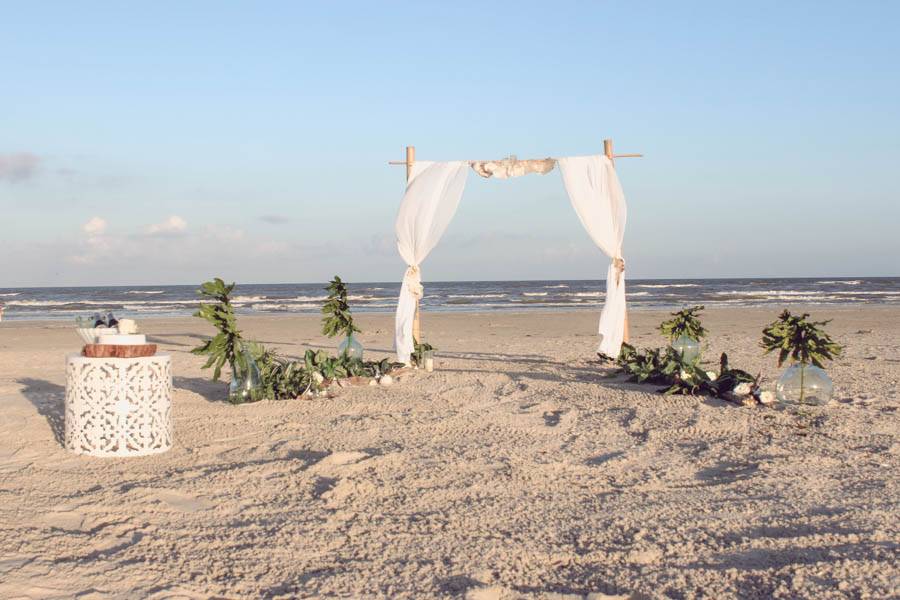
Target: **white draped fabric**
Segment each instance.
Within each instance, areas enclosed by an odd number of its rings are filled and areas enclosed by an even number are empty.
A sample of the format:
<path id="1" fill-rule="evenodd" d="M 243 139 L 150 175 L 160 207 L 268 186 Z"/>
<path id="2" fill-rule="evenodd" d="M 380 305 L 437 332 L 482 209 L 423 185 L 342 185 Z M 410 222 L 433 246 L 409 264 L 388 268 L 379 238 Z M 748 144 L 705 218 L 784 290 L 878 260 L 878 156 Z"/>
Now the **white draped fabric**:
<path id="1" fill-rule="evenodd" d="M 624 195 L 611 160 L 603 155 L 559 158 L 558 163 L 569 198 L 584 227 L 594 242 L 612 261 L 608 269 L 606 281 L 607 288 L 605 302 L 600 316 L 599 325 L 600 342 L 598 351 L 607 356 L 615 358 L 620 352 L 625 330 L 626 304 L 624 278 L 624 260 L 622 256 L 622 245 L 627 213 Z"/>
<path id="2" fill-rule="evenodd" d="M 424 294 L 421 280 L 420 265 L 441 238 L 455 213 L 465 185 L 469 164 L 465 161 L 441 162 L 416 161 L 413 168 L 397 217 L 395 225 L 399 253 L 407 264 L 398 302 L 395 324 L 395 348 L 398 362 L 409 363 L 414 347 L 413 340 L 413 325 L 417 301 Z"/>

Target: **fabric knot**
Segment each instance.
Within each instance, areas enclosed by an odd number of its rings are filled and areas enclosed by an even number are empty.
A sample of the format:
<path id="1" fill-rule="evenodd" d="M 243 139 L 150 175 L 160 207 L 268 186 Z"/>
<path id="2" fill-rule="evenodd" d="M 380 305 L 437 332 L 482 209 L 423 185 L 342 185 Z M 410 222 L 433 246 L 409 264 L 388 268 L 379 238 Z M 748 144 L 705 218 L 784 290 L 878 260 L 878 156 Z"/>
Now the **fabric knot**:
<path id="1" fill-rule="evenodd" d="M 410 294 L 417 298 L 417 300 L 422 299 L 424 295 L 424 288 L 421 282 L 420 270 L 418 266 L 409 266 L 406 271 L 404 277 L 404 282 Z"/>
<path id="2" fill-rule="evenodd" d="M 624 258 L 620 257 L 615 257 L 613 260 L 613 265 L 616 270 L 616 281 L 617 285 L 620 284 L 622 274 L 625 270 L 625 262 Z"/>

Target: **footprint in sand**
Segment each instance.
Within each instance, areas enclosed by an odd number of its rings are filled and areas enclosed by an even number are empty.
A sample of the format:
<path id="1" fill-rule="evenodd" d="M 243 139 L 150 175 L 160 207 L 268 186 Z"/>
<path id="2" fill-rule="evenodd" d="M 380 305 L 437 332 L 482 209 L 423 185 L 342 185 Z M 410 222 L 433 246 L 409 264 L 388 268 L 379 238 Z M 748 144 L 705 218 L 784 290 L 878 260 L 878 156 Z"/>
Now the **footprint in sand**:
<path id="1" fill-rule="evenodd" d="M 207 510 L 213 506 L 209 501 L 181 491 L 168 489 L 158 489 L 153 491 L 157 500 L 178 511 L 192 513 Z"/>
<path id="2" fill-rule="evenodd" d="M 358 507 L 350 512 L 356 512 L 361 507 L 368 505 L 373 496 L 377 494 L 378 488 L 375 484 L 369 481 L 337 480 L 328 483 L 335 484 L 319 496 L 324 501 L 327 508 L 336 509 L 349 505 Z"/>
<path id="3" fill-rule="evenodd" d="M 702 469 L 696 472 L 696 478 L 708 485 L 726 485 L 751 478 L 758 474 L 759 468 L 759 463 L 753 463 L 729 461 L 721 461 L 715 466 Z"/>
<path id="4" fill-rule="evenodd" d="M 542 431 L 547 433 L 570 428 L 578 418 L 578 411 L 570 408 L 564 408 L 551 401 L 521 404 L 511 415 L 513 423 L 536 432 Z M 545 427 L 536 427 L 541 424 Z"/>
<path id="5" fill-rule="evenodd" d="M 544 424 L 549 427 L 555 427 L 560 424 L 561 416 L 567 411 L 559 410 L 551 410 L 543 413 Z"/>
<path id="6" fill-rule="evenodd" d="M 16 449 L 11 448 L 3 449 L 0 453 L 0 473 L 7 474 L 11 474 L 23 470 L 31 465 L 34 461 L 42 456 L 41 450 L 34 448 L 21 447 Z"/>
<path id="7" fill-rule="evenodd" d="M 496 587 L 476 587 L 468 590 L 465 594 L 465 600 L 499 600 L 505 596 L 509 596 L 504 592 L 509 592 L 503 588 L 494 586 Z"/>
<path id="8" fill-rule="evenodd" d="M 82 530 L 85 519 L 85 515 L 78 511 L 55 511 L 46 514 L 43 518 L 44 523 L 52 529 L 57 529 L 67 531 L 78 531 Z"/>
<path id="9" fill-rule="evenodd" d="M 313 495 L 323 500 L 328 508 L 336 509 L 348 502 L 351 497 L 365 499 L 376 493 L 377 489 L 373 483 L 366 481 L 358 481 L 353 479 L 353 475 L 366 468 L 369 463 L 364 461 L 373 458 L 370 453 L 359 451 L 345 451 L 331 453 L 309 469 L 317 475 L 314 485 Z"/>
<path id="10" fill-rule="evenodd" d="M 32 556 L 22 556 L 18 557 L 13 557 L 0 559 L 0 576 L 7 576 L 36 559 Z"/>
<path id="11" fill-rule="evenodd" d="M 341 452 L 334 452 L 326 456 L 311 467 L 309 471 L 328 474 L 337 471 L 347 471 L 341 467 L 348 467 L 362 462 L 371 457 L 369 453 L 358 451 L 345 451 Z"/>

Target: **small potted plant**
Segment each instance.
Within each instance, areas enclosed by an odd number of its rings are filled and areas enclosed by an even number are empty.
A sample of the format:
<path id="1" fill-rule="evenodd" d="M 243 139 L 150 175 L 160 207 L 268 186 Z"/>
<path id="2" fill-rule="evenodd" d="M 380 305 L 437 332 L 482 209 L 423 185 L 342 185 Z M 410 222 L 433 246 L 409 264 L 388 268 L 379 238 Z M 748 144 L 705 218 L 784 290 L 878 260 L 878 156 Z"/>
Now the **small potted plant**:
<path id="1" fill-rule="evenodd" d="M 816 322 L 808 320 L 808 313 L 796 316 L 785 310 L 781 314 L 778 319 L 764 328 L 761 344 L 767 354 L 777 351 L 779 368 L 785 361 L 790 360 L 791 364 L 781 377 L 776 386 L 776 395 L 781 402 L 816 404 L 825 404 L 832 398 L 834 384 L 823 368 L 825 361 L 833 360 L 843 349 L 821 328 L 831 321 Z"/>
<path id="2" fill-rule="evenodd" d="M 685 363 L 694 363 L 700 358 L 700 341 L 706 334 L 706 330 L 702 325 L 698 316 L 705 306 L 699 305 L 671 313 L 672 318 L 663 322 L 659 327 L 660 332 L 669 339 L 671 348 L 679 354 Z"/>
<path id="3" fill-rule="evenodd" d="M 418 340 L 414 339 L 414 350 L 411 356 L 412 362 L 416 367 L 424 369 L 427 372 L 433 372 L 434 368 L 434 348 L 431 344 L 425 343 L 420 343 Z"/>
<path id="4" fill-rule="evenodd" d="M 335 276 L 329 285 L 325 288 L 329 295 L 321 311 L 323 315 L 322 333 L 329 337 L 343 334 L 344 338 L 338 347 L 338 353 L 348 357 L 362 360 L 364 348 L 354 337 L 353 333 L 362 331 L 355 326 L 348 302 L 348 292 L 346 286 L 339 277 Z"/>
<path id="5" fill-rule="evenodd" d="M 213 381 L 218 380 L 223 366 L 227 363 L 231 369 L 231 380 L 229 386 L 228 401 L 234 404 L 239 404 L 261 400 L 266 396 L 266 390 L 263 384 L 257 362 L 237 327 L 236 319 L 229 296 L 234 288 L 234 283 L 226 285 L 223 280 L 216 278 L 211 281 L 203 283 L 198 294 L 214 303 L 201 303 L 195 316 L 205 319 L 215 327 L 219 333 L 192 350 L 192 354 L 205 355 L 209 357 L 203 368 L 214 368 Z"/>

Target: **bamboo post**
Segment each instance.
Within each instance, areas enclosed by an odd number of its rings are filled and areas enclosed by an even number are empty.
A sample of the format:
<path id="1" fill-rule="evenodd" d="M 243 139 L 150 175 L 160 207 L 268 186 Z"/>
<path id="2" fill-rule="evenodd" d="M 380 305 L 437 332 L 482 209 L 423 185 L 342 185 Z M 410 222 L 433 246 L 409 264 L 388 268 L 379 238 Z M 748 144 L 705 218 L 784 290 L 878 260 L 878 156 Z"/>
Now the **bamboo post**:
<path id="1" fill-rule="evenodd" d="M 615 156 L 613 150 L 613 139 L 603 139 L 604 153 L 609 159 L 611 163 L 615 166 Z M 623 340 L 626 344 L 630 342 L 630 329 L 627 309 L 627 305 L 626 303 L 624 322 L 624 331 Z"/>
<path id="2" fill-rule="evenodd" d="M 407 185 L 411 181 L 413 167 L 415 160 L 415 146 L 406 146 L 406 171 Z M 413 325 L 413 338 L 421 344 L 420 325 L 420 313 L 419 300 L 417 297 Z"/>
<path id="3" fill-rule="evenodd" d="M 413 166 L 415 160 L 415 146 L 406 146 L 406 173 L 407 185 L 411 179 Z"/>

